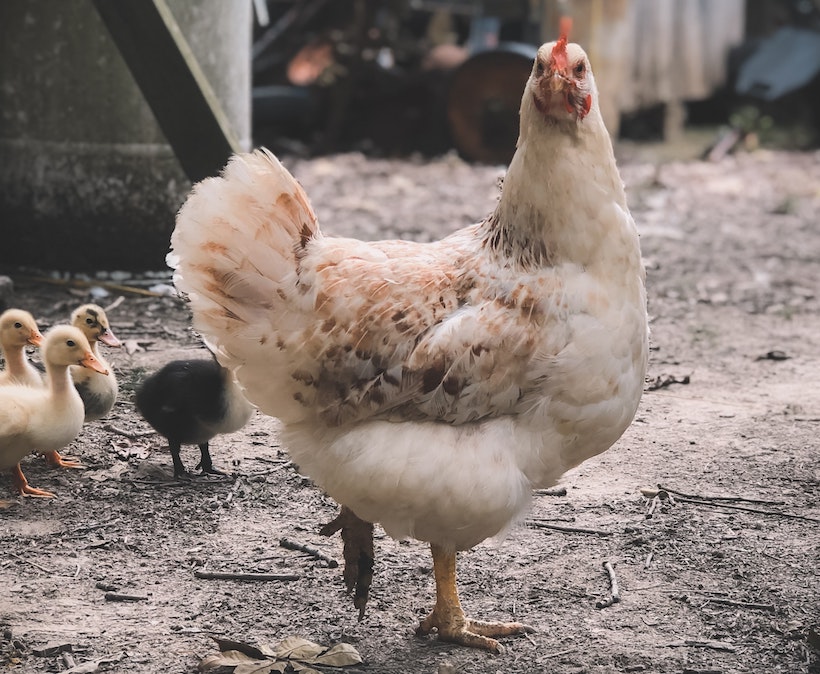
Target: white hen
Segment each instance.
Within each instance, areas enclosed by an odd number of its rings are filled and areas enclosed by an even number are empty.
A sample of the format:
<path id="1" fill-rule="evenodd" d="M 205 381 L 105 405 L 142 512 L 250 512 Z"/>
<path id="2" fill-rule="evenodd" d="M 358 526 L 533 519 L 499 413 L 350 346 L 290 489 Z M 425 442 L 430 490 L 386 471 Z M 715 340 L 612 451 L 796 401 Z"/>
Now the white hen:
<path id="1" fill-rule="evenodd" d="M 233 157 L 221 176 L 199 183 L 178 215 L 169 261 L 177 268 L 176 285 L 190 297 L 195 327 L 205 335 L 222 364 L 232 369 L 252 403 L 284 423 L 284 440 L 295 462 L 325 490 L 363 520 L 380 523 L 393 538 L 412 537 L 431 543 L 437 594 L 435 609 L 419 627 L 423 634 L 437 627 L 441 639 L 498 651 L 496 636 L 523 631 L 519 623 L 485 623 L 465 618 L 456 592 L 455 554 L 502 532 L 526 512 L 533 488 L 553 485 L 565 471 L 610 447 L 631 423 L 642 392 L 649 348 L 643 269 L 638 238 L 597 103 L 597 93 L 586 53 L 563 34 L 559 41 L 541 46 L 522 98 L 518 149 L 509 167 L 497 208 L 486 220 L 428 245 L 401 241 L 364 242 L 323 236 L 303 190 L 273 155 L 265 151 Z"/>

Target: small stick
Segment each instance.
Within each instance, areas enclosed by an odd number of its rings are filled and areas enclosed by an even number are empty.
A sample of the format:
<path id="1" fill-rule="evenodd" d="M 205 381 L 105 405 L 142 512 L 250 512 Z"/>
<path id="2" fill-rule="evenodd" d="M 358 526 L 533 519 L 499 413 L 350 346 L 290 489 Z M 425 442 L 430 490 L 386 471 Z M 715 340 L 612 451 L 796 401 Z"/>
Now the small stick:
<path id="1" fill-rule="evenodd" d="M 8 552 L 9 556 L 13 557 L 34 567 L 48 574 L 53 575 L 54 573 L 53 571 L 36 563 L 29 559 L 14 553 Z"/>
<path id="2" fill-rule="evenodd" d="M 785 505 L 786 501 L 779 501 L 756 499 L 734 496 L 714 496 L 691 494 L 686 493 L 670 488 L 658 484 L 658 489 L 675 494 L 680 497 L 713 501 L 743 502 L 767 505 Z"/>
<path id="3" fill-rule="evenodd" d="M 611 596 L 605 599 L 600 600 L 595 604 L 596 608 L 601 609 L 611 606 L 620 601 L 620 597 L 618 584 L 613 565 L 610 561 L 604 561 L 603 565 L 608 574 L 610 583 L 611 592 Z"/>
<path id="4" fill-rule="evenodd" d="M 228 493 L 225 498 L 224 505 L 227 506 L 230 504 L 242 484 L 242 481 L 240 477 L 237 477 L 233 485 Z"/>
<path id="5" fill-rule="evenodd" d="M 728 503 L 719 503 L 712 501 L 706 501 L 678 496 L 680 502 L 710 507 L 715 507 L 775 516 L 791 519 L 797 519 L 811 522 L 820 523 L 820 519 L 810 517 L 798 514 L 786 513 L 736 505 Z"/>
<path id="6" fill-rule="evenodd" d="M 208 572 L 204 571 L 195 571 L 194 576 L 199 579 L 216 580 L 258 581 L 295 581 L 301 577 L 297 574 L 277 574 L 255 573 Z"/>
<path id="7" fill-rule="evenodd" d="M 775 613 L 776 607 L 772 604 L 765 604 L 750 602 L 738 601 L 713 597 L 707 598 L 707 603 L 713 603 L 732 606 L 754 609 Z"/>
<path id="8" fill-rule="evenodd" d="M 652 498 L 650 505 L 645 515 L 645 519 L 652 519 L 655 511 L 660 503 L 660 499 L 658 495 Z"/>
<path id="9" fill-rule="evenodd" d="M 107 592 L 104 596 L 106 601 L 124 602 L 137 601 L 147 601 L 149 597 L 142 595 L 135 595 L 123 594 L 115 592 Z"/>
<path id="10" fill-rule="evenodd" d="M 546 496 L 550 496 L 561 497 L 567 495 L 567 489 L 564 487 L 557 487 L 555 488 L 541 489 L 537 489 L 533 490 L 533 495 Z"/>
<path id="11" fill-rule="evenodd" d="M 156 431 L 152 430 L 148 431 L 129 431 L 118 427 L 108 423 L 103 426 L 103 429 L 128 438 L 133 440 L 148 436 L 155 435 Z"/>
<path id="12" fill-rule="evenodd" d="M 73 657 L 72 654 L 64 650 L 61 654 L 61 658 L 68 669 L 76 667 L 76 662 Z"/>
<path id="13" fill-rule="evenodd" d="M 644 566 L 645 569 L 649 569 L 654 555 L 654 551 L 650 551 L 647 556 L 645 561 Z"/>
<path id="14" fill-rule="evenodd" d="M 286 549 L 303 552 L 317 560 L 325 562 L 329 568 L 338 568 L 338 561 L 316 549 L 308 546 L 288 539 L 283 537 L 279 541 L 279 545 Z"/>
<path id="15" fill-rule="evenodd" d="M 733 652 L 736 650 L 735 646 L 730 643 L 712 640 L 688 639 L 682 639 L 665 645 L 668 647 L 696 647 Z"/>
<path id="16" fill-rule="evenodd" d="M 253 460 L 273 464 L 281 467 L 285 467 L 293 462 L 289 459 L 284 459 L 280 458 L 274 459 L 263 457 L 256 456 L 254 457 L 249 457 Z"/>
<path id="17" fill-rule="evenodd" d="M 528 520 L 527 524 L 535 527 L 555 530 L 570 533 L 579 533 L 603 536 L 608 536 L 612 535 L 612 532 L 602 530 L 587 528 L 558 525 L 536 520 Z"/>
<path id="18" fill-rule="evenodd" d="M 119 295 L 114 301 L 104 308 L 106 313 L 110 313 L 116 308 L 120 306 L 125 300 L 125 298 L 123 295 Z"/>

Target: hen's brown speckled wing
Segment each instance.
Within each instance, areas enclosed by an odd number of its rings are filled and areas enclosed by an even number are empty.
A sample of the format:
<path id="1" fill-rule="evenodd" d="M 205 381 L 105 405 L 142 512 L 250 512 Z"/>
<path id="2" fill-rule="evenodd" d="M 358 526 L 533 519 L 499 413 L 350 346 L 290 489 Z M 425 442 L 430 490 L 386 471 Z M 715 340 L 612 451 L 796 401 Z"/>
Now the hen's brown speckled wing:
<path id="1" fill-rule="evenodd" d="M 207 334 L 222 363 L 233 369 L 252 403 L 289 423 L 317 419 L 332 427 L 369 418 L 426 419 L 457 423 L 510 413 L 518 408 L 543 375 L 538 365 L 567 342 L 557 334 L 551 347 L 544 339 L 557 309 L 558 290 L 548 276 L 530 276 L 501 267 L 482 246 L 480 225 L 469 227 L 433 244 L 393 241 L 373 243 L 321 236 L 304 192 L 274 157 L 259 153 L 232 160 L 225 177 L 202 182 L 180 213 L 172 245 L 179 258 L 177 285 L 190 294 L 197 328 Z"/>

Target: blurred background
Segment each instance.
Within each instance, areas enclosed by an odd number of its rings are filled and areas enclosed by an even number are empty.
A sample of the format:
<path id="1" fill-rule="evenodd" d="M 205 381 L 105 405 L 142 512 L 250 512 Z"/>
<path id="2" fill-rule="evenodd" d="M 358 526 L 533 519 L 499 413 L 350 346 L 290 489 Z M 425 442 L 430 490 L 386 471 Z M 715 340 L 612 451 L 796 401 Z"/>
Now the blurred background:
<path id="1" fill-rule="evenodd" d="M 263 145 L 284 156 L 311 157 L 355 151 L 369 157 L 437 157 L 451 152 L 465 162 L 504 166 L 514 152 L 520 96 L 538 44 L 556 37 L 559 18 L 567 14 L 575 19 L 571 39 L 585 46 L 594 68 L 606 124 L 618 144 L 662 143 L 689 157 L 715 161 L 728 154 L 764 146 L 799 150 L 817 147 L 820 136 L 820 0 L 129 0 L 2 0 L 0 16 L 0 271 L 25 267 L 71 271 L 162 269 L 175 214 L 194 181 L 217 173 L 232 152 Z"/>

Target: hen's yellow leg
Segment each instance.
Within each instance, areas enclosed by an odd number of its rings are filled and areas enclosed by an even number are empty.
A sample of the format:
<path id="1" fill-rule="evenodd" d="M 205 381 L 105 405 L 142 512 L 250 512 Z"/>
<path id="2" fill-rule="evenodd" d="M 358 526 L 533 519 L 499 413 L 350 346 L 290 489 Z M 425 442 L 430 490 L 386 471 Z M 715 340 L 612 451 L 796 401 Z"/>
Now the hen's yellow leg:
<path id="1" fill-rule="evenodd" d="M 44 456 L 49 466 L 65 468 L 85 468 L 85 466 L 72 457 L 63 457 L 56 451 L 44 452 Z"/>
<path id="2" fill-rule="evenodd" d="M 25 496 L 31 496 L 47 498 L 52 498 L 56 495 L 47 491 L 34 488 L 29 485 L 22 471 L 19 462 L 12 471 L 12 483 L 20 495 Z"/>
<path id="3" fill-rule="evenodd" d="M 417 635 L 426 635 L 434 628 L 438 630 L 439 639 L 456 643 L 466 646 L 501 652 L 504 648 L 493 637 L 505 636 L 533 632 L 533 628 L 524 624 L 515 622 L 489 622 L 473 620 L 465 616 L 460 604 L 456 582 L 456 553 L 447 551 L 437 545 L 431 544 L 434 568 L 434 575 L 436 586 L 436 603 L 434 609 L 421 623 L 417 631 Z"/>

